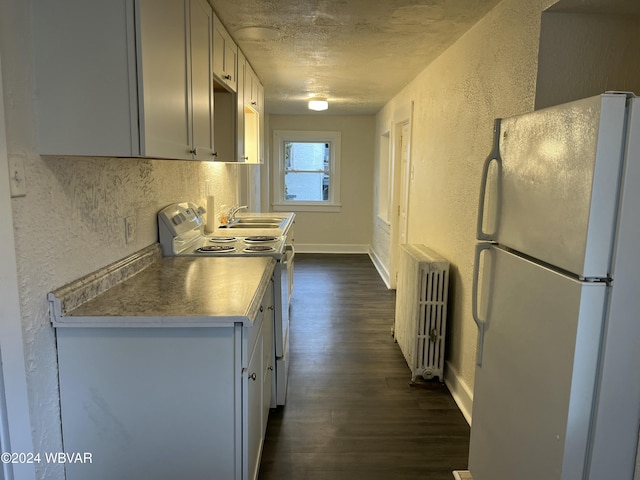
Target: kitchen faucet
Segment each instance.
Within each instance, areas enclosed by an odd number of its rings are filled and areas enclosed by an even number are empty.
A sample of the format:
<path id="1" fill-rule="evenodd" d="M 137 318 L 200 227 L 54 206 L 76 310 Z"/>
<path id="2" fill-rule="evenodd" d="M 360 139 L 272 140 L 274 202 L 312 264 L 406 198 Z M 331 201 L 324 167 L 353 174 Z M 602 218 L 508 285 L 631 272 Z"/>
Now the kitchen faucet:
<path id="1" fill-rule="evenodd" d="M 231 208 L 229 212 L 228 219 L 228 223 L 230 223 L 234 221 L 236 214 L 241 210 L 246 209 L 248 208 L 247 204 L 242 206 L 236 206 Z"/>

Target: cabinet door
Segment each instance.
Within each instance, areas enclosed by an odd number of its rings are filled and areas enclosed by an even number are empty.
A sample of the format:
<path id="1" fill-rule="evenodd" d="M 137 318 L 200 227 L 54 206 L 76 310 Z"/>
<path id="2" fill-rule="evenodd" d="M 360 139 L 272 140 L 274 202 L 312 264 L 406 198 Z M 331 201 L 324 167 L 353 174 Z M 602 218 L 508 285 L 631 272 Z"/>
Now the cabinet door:
<path id="1" fill-rule="evenodd" d="M 254 109 L 248 106 L 243 106 L 243 112 L 244 118 L 243 122 L 244 144 L 244 156 L 243 161 L 246 163 L 256 164 L 260 161 L 258 144 L 259 138 L 259 115 Z"/>
<path id="2" fill-rule="evenodd" d="M 264 88 L 261 82 L 258 82 L 257 89 L 258 115 L 258 129 L 259 133 L 258 138 L 258 149 L 259 163 L 264 163 L 264 146 L 265 142 L 264 123 Z"/>
<path id="3" fill-rule="evenodd" d="M 233 91 L 237 91 L 238 86 L 240 85 L 237 76 L 238 52 L 237 47 L 229 35 L 225 44 L 225 73 L 229 77 L 227 83 Z"/>
<path id="4" fill-rule="evenodd" d="M 33 66 L 36 85 L 35 100 L 35 113 L 37 124 L 38 153 L 45 155 L 63 155 L 126 156 L 139 155 L 138 114 L 136 69 L 135 32 L 133 9 L 130 2 L 94 0 L 59 0 L 55 2 L 34 0 L 32 8 L 33 34 Z"/>
<path id="5" fill-rule="evenodd" d="M 213 73 L 213 27 L 212 10 L 206 0 L 190 0 L 190 69 L 191 75 L 190 89 L 191 97 L 189 118 L 191 134 L 191 142 L 193 158 L 197 160 L 212 160 L 214 151 L 213 116 L 214 100 L 211 82 Z"/>
<path id="6" fill-rule="evenodd" d="M 257 478 L 262 440 L 262 403 L 263 373 L 262 369 L 263 351 L 263 335 L 259 333 L 246 373 L 245 381 L 247 386 L 244 412 L 245 422 L 243 447 L 243 479 L 248 480 L 253 480 Z"/>
<path id="7" fill-rule="evenodd" d="M 259 98 L 259 87 L 260 83 L 256 74 L 252 67 L 247 63 L 246 67 L 245 80 L 245 104 L 249 105 L 256 110 L 260 111 Z"/>
<path id="8" fill-rule="evenodd" d="M 213 40 L 213 60 L 214 74 L 224 83 L 225 77 L 225 55 L 226 51 L 225 42 L 225 33 L 219 20 L 214 13 L 214 26 L 213 31 L 214 35 Z"/>
<path id="9" fill-rule="evenodd" d="M 262 152 L 261 139 L 262 117 L 260 111 L 258 98 L 259 87 L 260 83 L 250 64 L 247 61 L 245 65 L 244 84 L 244 102 L 243 109 L 244 123 L 243 127 L 244 135 L 244 162 L 253 164 L 262 163 Z"/>
<path id="10" fill-rule="evenodd" d="M 271 403 L 271 393 L 275 367 L 274 336 L 274 310 L 272 290 L 268 292 L 270 296 L 269 304 L 267 308 L 263 323 L 263 389 L 262 393 L 261 428 L 261 438 L 265 437 Z"/>
<path id="11" fill-rule="evenodd" d="M 201 480 L 210 479 L 238 479 L 240 468 L 236 465 L 235 456 L 239 451 L 234 441 L 236 426 L 242 424 L 235 387 L 239 363 L 233 328 L 69 328 L 59 329 L 57 338 L 63 438 L 66 452 L 93 452 L 92 463 L 67 463 L 66 480 L 173 479 Z M 176 461 L 176 448 L 180 453 Z"/>
<path id="12" fill-rule="evenodd" d="M 238 51 L 237 46 L 216 15 L 214 13 L 214 21 L 213 25 L 214 31 L 214 73 L 220 82 L 230 90 L 235 92 L 237 88 L 236 72 Z"/>
<path id="13" fill-rule="evenodd" d="M 138 84 L 142 106 L 140 118 L 141 156 L 182 159 L 191 159 L 190 139 L 186 117 L 188 109 L 187 80 L 187 30 L 188 26 L 187 7 L 184 0 L 137 0 L 138 39 Z"/>
<path id="14" fill-rule="evenodd" d="M 245 150 L 245 111 L 244 107 L 245 99 L 244 92 L 245 94 L 244 83 L 246 78 L 245 73 L 246 60 L 242 52 L 239 52 L 237 59 L 237 84 L 238 86 L 237 91 L 236 106 L 237 110 L 236 119 L 237 124 L 236 137 L 237 146 L 236 150 L 238 158 L 237 159 L 238 162 L 247 162 L 248 159 Z"/>

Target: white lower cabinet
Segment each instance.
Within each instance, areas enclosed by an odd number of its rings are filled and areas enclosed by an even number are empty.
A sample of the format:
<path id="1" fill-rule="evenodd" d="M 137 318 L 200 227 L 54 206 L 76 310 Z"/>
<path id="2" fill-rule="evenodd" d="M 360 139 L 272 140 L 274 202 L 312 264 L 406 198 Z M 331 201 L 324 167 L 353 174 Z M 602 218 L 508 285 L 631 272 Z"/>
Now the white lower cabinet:
<path id="1" fill-rule="evenodd" d="M 264 332 L 263 361 L 262 365 L 263 375 L 262 406 L 262 414 L 261 439 L 265 436 L 269 411 L 272 405 L 271 400 L 272 391 L 275 379 L 275 360 L 274 317 L 275 305 L 272 304 L 268 307 L 270 310 L 269 318 L 274 318 L 269 322 L 266 317 L 263 326 Z"/>
<path id="2" fill-rule="evenodd" d="M 248 406 L 246 428 L 243 437 L 248 442 L 243 450 L 248 455 L 244 463 L 248 468 L 249 479 L 257 479 L 271 401 L 271 393 L 275 359 L 274 342 L 274 308 L 273 287 L 268 292 L 268 301 L 263 302 L 262 312 L 263 316 L 261 330 L 255 343 L 245 378 L 247 397 L 245 401 Z"/>
<path id="3" fill-rule="evenodd" d="M 191 480 L 256 480 L 268 415 L 273 358 L 273 290 L 270 286 L 253 326 L 164 327 L 62 327 L 57 329 L 62 424 L 64 448 L 67 453 L 91 453 L 91 463 L 67 463 L 66 480 L 161 479 L 187 478 Z"/>
<path id="4" fill-rule="evenodd" d="M 246 392 L 247 398 L 242 400 L 248 405 L 247 414 L 247 421 L 245 425 L 246 431 L 242 433 L 246 443 L 243 449 L 247 457 L 243 463 L 248 466 L 249 479 L 253 479 L 257 478 L 261 448 L 261 440 L 262 434 L 261 429 L 263 377 L 263 372 L 261 368 L 263 357 L 263 336 L 261 333 L 258 338 L 248 367 L 247 374 L 244 379 L 247 385 Z"/>

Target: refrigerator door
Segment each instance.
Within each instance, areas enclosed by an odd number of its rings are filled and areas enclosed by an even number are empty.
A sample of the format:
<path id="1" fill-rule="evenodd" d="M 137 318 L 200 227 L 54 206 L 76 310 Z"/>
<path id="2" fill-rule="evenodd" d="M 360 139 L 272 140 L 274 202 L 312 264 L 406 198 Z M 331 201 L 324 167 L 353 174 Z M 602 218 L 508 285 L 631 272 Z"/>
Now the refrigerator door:
<path id="1" fill-rule="evenodd" d="M 483 255 L 483 284 L 480 292 L 484 307 L 484 351 L 481 365 L 476 369 L 469 463 L 469 468 L 474 480 L 564 480 L 582 478 L 586 454 L 594 384 L 596 375 L 599 337 L 604 313 L 606 284 L 581 282 L 491 245 Z"/>
<path id="2" fill-rule="evenodd" d="M 640 259 L 638 243 L 640 236 L 640 138 L 640 98 L 635 98 L 632 102 L 625 158 L 625 162 L 613 273 L 614 280 L 610 295 L 607 322 L 604 330 L 601 361 L 592 434 L 592 449 L 588 479 L 631 479 L 640 480 L 640 454 L 638 434 L 640 430 L 640 383 L 637 378 L 640 367 L 640 323 L 639 319 L 640 305 Z"/>
<path id="3" fill-rule="evenodd" d="M 496 172 L 499 178 L 491 183 L 497 191 L 487 193 L 488 198 L 494 198 L 479 224 L 492 225 L 493 231 L 484 235 L 479 226 L 479 238 L 492 240 L 535 258 L 583 277 L 606 277 L 609 272 L 619 183 L 625 126 L 626 94 L 606 94 L 502 120 L 500 125 L 498 158 L 487 160 L 497 162 Z"/>

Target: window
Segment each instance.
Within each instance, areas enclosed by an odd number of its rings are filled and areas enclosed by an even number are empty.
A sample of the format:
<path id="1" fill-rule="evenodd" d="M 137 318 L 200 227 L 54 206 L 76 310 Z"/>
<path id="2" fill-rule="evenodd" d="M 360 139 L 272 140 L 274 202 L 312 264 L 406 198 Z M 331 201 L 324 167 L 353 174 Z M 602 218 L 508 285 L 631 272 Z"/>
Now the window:
<path id="1" fill-rule="evenodd" d="M 273 178 L 274 210 L 323 211 L 335 212 L 340 211 L 340 184 L 339 180 L 340 132 L 274 131 L 274 161 L 275 169 Z"/>

